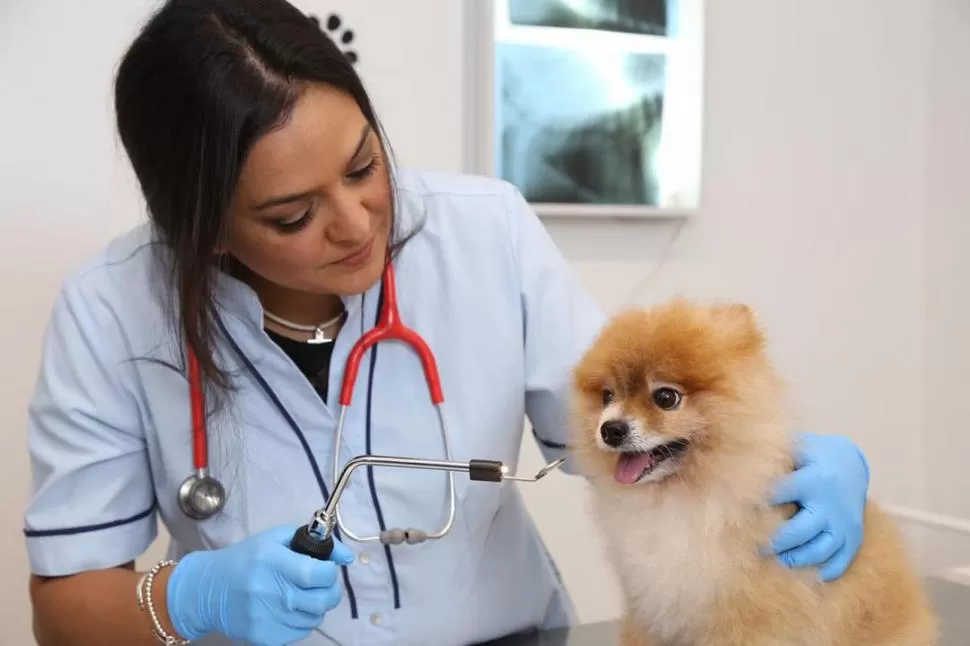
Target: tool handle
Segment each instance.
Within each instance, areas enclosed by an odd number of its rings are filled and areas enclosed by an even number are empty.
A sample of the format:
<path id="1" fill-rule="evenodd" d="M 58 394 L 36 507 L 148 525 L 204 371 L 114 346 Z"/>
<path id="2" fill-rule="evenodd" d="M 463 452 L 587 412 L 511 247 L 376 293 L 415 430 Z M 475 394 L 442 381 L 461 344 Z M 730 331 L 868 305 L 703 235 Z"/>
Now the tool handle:
<path id="1" fill-rule="evenodd" d="M 501 461 L 481 459 L 473 459 L 469 461 L 469 476 L 472 481 L 495 482 L 501 482 L 503 479 L 503 464 Z"/>
<path id="2" fill-rule="evenodd" d="M 304 554 L 319 560 L 329 560 L 334 548 L 334 541 L 331 535 L 322 541 L 310 535 L 309 530 L 309 524 L 302 526 L 295 532 L 290 545 L 291 549 L 297 553 Z"/>

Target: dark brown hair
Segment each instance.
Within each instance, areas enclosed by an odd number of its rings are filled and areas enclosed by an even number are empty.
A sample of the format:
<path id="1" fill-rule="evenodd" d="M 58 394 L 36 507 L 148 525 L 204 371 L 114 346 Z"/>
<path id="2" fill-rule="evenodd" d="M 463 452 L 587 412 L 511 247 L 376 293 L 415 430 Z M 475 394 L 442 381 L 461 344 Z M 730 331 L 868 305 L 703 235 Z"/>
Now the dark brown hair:
<path id="1" fill-rule="evenodd" d="M 371 102 L 350 58 L 322 31 L 318 21 L 283 0 L 168 0 L 146 23 L 122 59 L 114 87 L 118 131 L 145 198 L 149 216 L 162 239 L 180 342 L 193 348 L 206 378 L 225 390 L 230 382 L 214 360 L 216 331 L 214 291 L 218 274 L 230 260 L 216 252 L 227 235 L 228 211 L 243 163 L 255 140 L 284 122 L 307 83 L 322 83 L 341 90 L 353 98 L 379 138 L 386 154 L 390 151 Z M 391 245 L 398 248 L 404 241 L 394 232 Z"/>

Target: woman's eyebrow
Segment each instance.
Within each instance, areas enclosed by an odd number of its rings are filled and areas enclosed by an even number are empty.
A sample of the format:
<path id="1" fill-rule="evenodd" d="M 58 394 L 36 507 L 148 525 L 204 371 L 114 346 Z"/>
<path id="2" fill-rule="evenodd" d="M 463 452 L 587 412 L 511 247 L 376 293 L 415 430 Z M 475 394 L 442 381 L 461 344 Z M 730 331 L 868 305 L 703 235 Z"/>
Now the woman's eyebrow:
<path id="1" fill-rule="evenodd" d="M 360 137 L 352 155 L 348 158 L 351 163 L 360 153 L 368 139 L 368 138 L 371 133 L 372 128 L 370 123 L 366 123 L 362 130 Z"/>
<path id="2" fill-rule="evenodd" d="M 291 194 L 273 197 L 259 203 L 252 207 L 252 210 L 257 211 L 280 205 L 305 199 L 311 195 L 311 192 L 302 192 L 304 193 Z"/>

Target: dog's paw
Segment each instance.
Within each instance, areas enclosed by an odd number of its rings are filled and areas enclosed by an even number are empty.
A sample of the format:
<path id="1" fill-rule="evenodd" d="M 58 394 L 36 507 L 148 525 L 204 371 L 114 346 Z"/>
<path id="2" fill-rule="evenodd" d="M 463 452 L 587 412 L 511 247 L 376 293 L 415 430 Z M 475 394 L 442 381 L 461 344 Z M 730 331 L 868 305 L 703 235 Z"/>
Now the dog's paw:
<path id="1" fill-rule="evenodd" d="M 332 13 L 328 17 L 324 25 L 322 24 L 320 18 L 315 15 L 309 15 L 310 19 L 322 29 L 340 46 L 344 54 L 351 64 L 356 64 L 359 59 L 357 52 L 351 48 L 355 37 L 353 30 L 344 26 L 343 21 L 339 15 Z"/>

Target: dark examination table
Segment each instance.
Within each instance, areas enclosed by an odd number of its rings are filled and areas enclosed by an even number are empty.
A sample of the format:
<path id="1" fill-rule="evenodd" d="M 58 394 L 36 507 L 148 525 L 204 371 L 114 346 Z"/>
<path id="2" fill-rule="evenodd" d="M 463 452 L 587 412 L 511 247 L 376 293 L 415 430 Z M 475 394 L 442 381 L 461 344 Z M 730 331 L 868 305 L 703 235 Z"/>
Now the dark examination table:
<path id="1" fill-rule="evenodd" d="M 941 623 L 942 636 L 939 646 L 970 646 L 970 587 L 949 582 L 941 579 L 929 578 L 927 582 L 927 588 L 932 598 Z M 577 626 L 571 629 L 556 630 L 507 638 L 490 642 L 485 646 L 610 646 L 618 644 L 618 622 L 603 622 Z"/>

